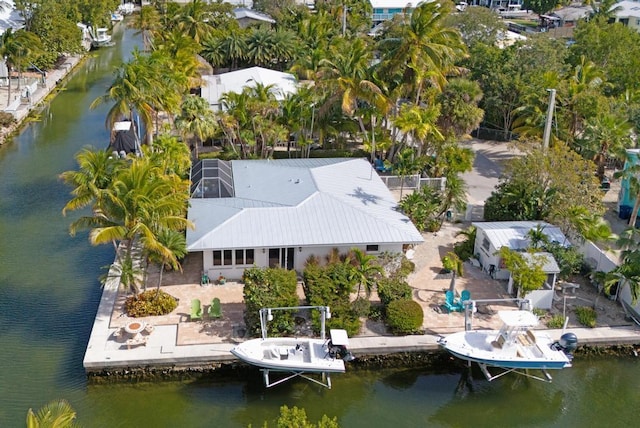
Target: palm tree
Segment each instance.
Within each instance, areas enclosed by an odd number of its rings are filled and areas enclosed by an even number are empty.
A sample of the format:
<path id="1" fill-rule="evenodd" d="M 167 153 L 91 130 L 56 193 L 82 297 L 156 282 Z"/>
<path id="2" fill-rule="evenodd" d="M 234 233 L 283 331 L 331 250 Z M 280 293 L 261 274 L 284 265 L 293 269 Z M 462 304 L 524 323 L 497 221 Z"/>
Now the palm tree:
<path id="1" fill-rule="evenodd" d="M 351 261 L 353 268 L 352 273 L 353 277 L 358 283 L 358 296 L 360 296 L 361 290 L 364 285 L 366 296 L 368 299 L 371 294 L 377 277 L 383 273 L 383 268 L 375 262 L 377 258 L 372 255 L 367 255 L 365 252 L 358 248 L 353 248 L 351 251 Z"/>
<path id="2" fill-rule="evenodd" d="M 450 271 L 452 274 L 452 278 L 450 283 L 449 290 L 453 293 L 455 293 L 455 285 L 457 276 L 462 276 L 464 272 L 464 261 L 454 252 L 448 252 L 447 255 L 442 258 L 442 261 L 444 269 Z"/>
<path id="3" fill-rule="evenodd" d="M 427 141 L 430 140 L 435 143 L 439 143 L 444 141 L 444 137 L 438 128 L 437 123 L 440 113 L 439 106 L 426 107 L 408 104 L 404 104 L 400 109 L 400 111 L 394 121 L 394 125 L 401 131 L 413 137 L 413 142 L 418 146 L 418 155 L 422 154 L 423 151 L 430 154 L 434 154 L 435 144 L 431 146 L 432 150 L 426 150 Z"/>
<path id="4" fill-rule="evenodd" d="M 428 81 L 433 87 L 440 91 L 444 88 L 449 74 L 454 74 L 458 72 L 455 62 L 465 54 L 466 49 L 460 33 L 455 29 L 444 24 L 444 19 L 451 13 L 452 3 L 422 2 L 413 10 L 409 23 L 401 27 L 401 37 L 391 37 L 384 40 L 379 44 L 383 54 L 382 73 L 386 75 L 401 75 L 404 82 L 412 89 L 415 96 L 415 104 L 420 104 L 423 88 Z"/>
<path id="5" fill-rule="evenodd" d="M 159 244 L 158 249 L 149 254 L 149 259 L 159 264 L 160 269 L 156 297 L 159 295 L 164 270 L 167 265 L 173 269 L 182 271 L 182 267 L 179 261 L 187 255 L 186 237 L 183 232 L 169 229 L 163 229 L 158 232 L 157 237 Z"/>
<path id="6" fill-rule="evenodd" d="M 139 31 L 135 34 L 142 34 L 144 50 L 149 50 L 152 44 L 152 33 L 157 30 L 160 24 L 160 14 L 156 8 L 156 7 L 150 5 L 146 5 L 141 7 L 140 11 L 128 22 L 129 26 Z"/>
<path id="7" fill-rule="evenodd" d="M 12 28 L 8 28 L 0 38 L 0 58 L 4 57 L 8 72 L 8 93 L 7 106 L 11 101 L 11 73 L 14 66 L 18 72 L 18 91 L 20 88 L 20 82 L 24 66 L 29 61 L 30 57 L 35 55 L 41 51 L 41 41 L 37 35 L 22 29 L 14 32 Z"/>
<path id="8" fill-rule="evenodd" d="M 41 408 L 35 414 L 31 408 L 28 411 L 26 419 L 26 424 L 27 428 L 72 428 L 80 426 L 75 422 L 76 416 L 76 412 L 75 411 L 66 400 L 59 400 L 50 402 Z"/>
<path id="9" fill-rule="evenodd" d="M 534 228 L 529 230 L 526 234 L 529 241 L 529 248 L 534 250 L 538 250 L 548 244 L 549 240 L 544 230 L 546 226 L 543 226 L 539 224 Z"/>
<path id="10" fill-rule="evenodd" d="M 198 158 L 198 148 L 201 143 L 208 138 L 213 136 L 217 129 L 217 125 L 214 113 L 209 106 L 207 101 L 203 98 L 196 95 L 190 95 L 185 97 L 182 103 L 180 116 L 176 120 L 176 128 L 183 133 L 185 140 L 187 135 L 193 135 L 195 138 L 194 157 Z"/>
<path id="11" fill-rule="evenodd" d="M 347 42 L 341 39 L 338 43 L 330 47 L 330 56 L 320 61 L 321 69 L 319 73 L 320 83 L 329 95 L 319 110 L 319 116 L 324 116 L 334 103 L 340 103 L 342 111 L 346 116 L 354 118 L 359 102 L 366 102 L 376 107 L 380 112 L 385 113 L 389 107 L 389 103 L 382 91 L 371 79 L 369 66 L 371 58 L 371 51 L 362 39 L 357 39 Z M 359 115 L 358 120 L 361 131 L 366 135 L 362 119 Z"/>
<path id="12" fill-rule="evenodd" d="M 621 156 L 625 149 L 633 145 L 633 141 L 631 137 L 632 130 L 632 126 L 623 115 L 605 111 L 599 113 L 596 117 L 587 119 L 585 123 L 585 127 L 581 141 L 587 151 L 594 153 L 593 159 L 597 166 L 597 173 L 600 180 L 604 179 L 606 161 L 609 156 L 614 155 Z"/>
<path id="13" fill-rule="evenodd" d="M 73 198 L 69 200 L 63 209 L 63 215 L 69 210 L 78 210 L 93 204 L 98 209 L 102 206 L 107 196 L 107 190 L 111 184 L 113 177 L 123 165 L 122 161 L 104 150 L 98 150 L 90 147 L 86 147 L 76 154 L 75 158 L 78 165 L 78 170 L 72 170 L 61 173 L 60 178 L 67 184 L 74 187 L 72 192 Z"/>
<path id="14" fill-rule="evenodd" d="M 207 38 L 213 28 L 209 23 L 211 16 L 208 5 L 204 0 L 193 0 L 182 8 L 182 12 L 178 16 L 178 28 L 184 33 L 191 37 L 195 42 L 200 43 Z"/>
<path id="15" fill-rule="evenodd" d="M 400 177 L 401 182 L 400 191 L 400 198 L 402 198 L 405 178 L 410 175 L 415 174 L 422 170 L 425 162 L 424 158 L 418 157 L 413 149 L 409 148 L 406 148 L 400 152 L 396 158 L 393 169 Z"/>

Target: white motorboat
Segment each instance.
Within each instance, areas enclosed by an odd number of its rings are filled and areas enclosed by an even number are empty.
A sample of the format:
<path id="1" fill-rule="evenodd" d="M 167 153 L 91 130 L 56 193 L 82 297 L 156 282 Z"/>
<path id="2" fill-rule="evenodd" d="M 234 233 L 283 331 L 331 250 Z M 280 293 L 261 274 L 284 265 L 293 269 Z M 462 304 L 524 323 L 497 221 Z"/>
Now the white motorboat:
<path id="1" fill-rule="evenodd" d="M 331 329 L 329 339 L 278 337 L 253 339 L 242 343 L 232 349 L 231 353 L 242 361 L 261 368 L 265 374 L 265 383 L 267 387 L 275 385 L 296 376 L 300 376 L 317 383 L 319 382 L 304 375 L 304 373 L 321 373 L 328 383 L 320 383 L 324 386 L 330 387 L 330 381 L 328 377 L 329 373 L 341 373 L 345 372 L 344 360 L 349 361 L 354 358 L 347 352 L 348 338 L 345 330 L 337 329 Z M 285 379 L 272 383 L 269 379 L 269 371 L 288 372 L 293 374 Z"/>
<path id="2" fill-rule="evenodd" d="M 109 46 L 113 46 L 112 40 L 112 36 L 108 32 L 108 28 L 97 28 L 94 35 L 91 31 L 92 41 L 92 47 L 96 48 L 100 47 Z"/>
<path id="3" fill-rule="evenodd" d="M 499 311 L 498 315 L 503 323 L 502 327 L 499 331 L 493 330 L 483 330 L 465 331 L 452 334 L 439 340 L 439 344 L 454 356 L 467 361 L 477 363 L 489 381 L 510 372 L 515 372 L 541 380 L 551 381 L 551 377 L 545 370 L 571 367 L 572 353 L 577 348 L 577 337 L 572 333 L 565 333 L 556 343 L 547 333 L 531 329 L 538 324 L 538 317 L 530 311 L 522 310 Z M 543 372 L 545 380 L 519 371 L 529 369 L 537 369 Z M 505 370 L 497 375 L 491 375 L 486 367 L 496 367 Z"/>

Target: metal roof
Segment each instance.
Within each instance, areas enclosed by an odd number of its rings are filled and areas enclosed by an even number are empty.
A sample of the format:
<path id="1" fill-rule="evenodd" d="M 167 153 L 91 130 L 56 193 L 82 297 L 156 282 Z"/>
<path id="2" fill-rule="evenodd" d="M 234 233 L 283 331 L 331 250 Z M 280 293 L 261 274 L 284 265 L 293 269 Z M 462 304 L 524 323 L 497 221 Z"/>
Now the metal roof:
<path id="1" fill-rule="evenodd" d="M 290 159 L 286 160 L 272 160 L 232 161 L 235 197 L 214 199 L 191 199 L 188 218 L 195 223 L 196 230 L 187 230 L 187 245 L 190 252 L 211 249 L 250 248 L 285 246 L 319 246 L 396 243 L 422 243 L 422 236 L 407 217 L 396 210 L 397 202 L 366 159 Z"/>
<path id="2" fill-rule="evenodd" d="M 543 263 L 542 270 L 546 273 L 560 273 L 560 269 L 554 257 L 551 253 L 546 252 L 542 252 L 530 253 L 526 252 L 521 254 L 525 259 L 530 264 L 540 258 Z"/>
<path id="3" fill-rule="evenodd" d="M 570 246 L 569 241 L 558 227 L 542 221 L 514 221 L 512 222 L 473 222 L 472 225 L 483 231 L 494 248 L 499 249 L 505 246 L 513 250 L 525 250 L 529 245 L 529 240 L 527 233 L 529 230 L 534 229 L 540 225 L 543 229 L 544 234 L 548 237 L 550 242 L 556 242 L 565 246 Z"/>

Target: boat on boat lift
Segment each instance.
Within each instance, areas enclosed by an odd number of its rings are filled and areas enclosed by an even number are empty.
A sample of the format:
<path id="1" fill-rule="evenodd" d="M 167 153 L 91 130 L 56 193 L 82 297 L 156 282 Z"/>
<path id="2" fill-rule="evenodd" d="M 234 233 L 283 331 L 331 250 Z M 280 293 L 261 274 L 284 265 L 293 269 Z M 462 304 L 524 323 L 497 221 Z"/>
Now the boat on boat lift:
<path id="1" fill-rule="evenodd" d="M 287 308 L 265 308 L 260 310 L 260 315 L 263 337 L 246 341 L 233 348 L 230 352 L 242 361 L 260 368 L 263 372 L 266 387 L 271 387 L 295 377 L 300 377 L 331 389 L 330 373 L 345 373 L 345 361 L 350 361 L 354 359 L 347 349 L 348 343 L 348 336 L 346 331 L 341 329 L 330 329 L 330 338 L 325 339 L 323 332 L 326 318 L 330 318 L 330 312 L 328 307 L 308 307 L 304 306 Z M 272 319 L 271 311 L 275 310 L 294 309 L 306 309 L 317 308 L 321 310 L 321 338 L 299 337 L 266 337 L 266 322 Z M 284 378 L 273 382 L 270 378 L 270 372 L 285 372 L 290 374 Z M 322 380 L 320 381 L 306 374 L 321 374 Z"/>
<path id="2" fill-rule="evenodd" d="M 577 337 L 572 333 L 564 333 L 559 341 L 555 341 L 545 332 L 533 329 L 539 322 L 538 317 L 533 313 L 527 310 L 515 310 L 511 311 L 499 311 L 498 315 L 503 323 L 501 330 L 469 330 L 455 333 L 439 339 L 439 344 L 450 353 L 456 357 L 469 362 L 478 364 L 486 378 L 490 381 L 512 372 L 536 379 L 549 382 L 553 379 L 546 370 L 559 369 L 571 367 L 572 359 L 572 352 L 577 348 Z M 530 374 L 529 369 L 539 370 L 543 373 L 544 378 Z M 503 369 L 500 373 L 494 375 L 489 372 L 489 367 Z"/>

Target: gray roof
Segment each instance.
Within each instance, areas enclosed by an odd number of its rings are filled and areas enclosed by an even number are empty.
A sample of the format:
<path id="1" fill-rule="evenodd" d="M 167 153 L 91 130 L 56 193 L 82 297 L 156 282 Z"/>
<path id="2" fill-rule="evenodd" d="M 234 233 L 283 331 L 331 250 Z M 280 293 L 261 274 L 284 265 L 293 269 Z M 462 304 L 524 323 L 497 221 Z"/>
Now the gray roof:
<path id="1" fill-rule="evenodd" d="M 513 250 L 525 250 L 529 245 L 529 239 L 527 235 L 528 231 L 535 228 L 539 225 L 543 227 L 543 231 L 548 238 L 550 242 L 557 242 L 566 246 L 570 246 L 569 241 L 558 227 L 542 221 L 514 221 L 510 222 L 475 222 L 471 224 L 484 231 L 487 238 L 495 248 L 499 249 L 505 246 Z"/>
<path id="2" fill-rule="evenodd" d="M 560 273 L 560 269 L 555 259 L 551 253 L 545 252 L 541 252 L 533 253 L 525 252 L 521 255 L 531 264 L 534 260 L 534 258 L 538 258 L 542 259 L 544 263 L 542 268 L 545 273 Z"/>
<path id="3" fill-rule="evenodd" d="M 317 246 L 404 243 L 421 243 L 422 236 L 407 217 L 396 210 L 397 202 L 366 159 L 326 159 L 246 160 L 232 161 L 235 198 L 191 198 L 188 218 L 195 223 L 196 229 L 187 231 L 187 246 L 190 251 L 200 251 L 209 249 L 254 248 L 280 246 Z"/>

